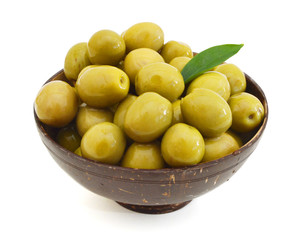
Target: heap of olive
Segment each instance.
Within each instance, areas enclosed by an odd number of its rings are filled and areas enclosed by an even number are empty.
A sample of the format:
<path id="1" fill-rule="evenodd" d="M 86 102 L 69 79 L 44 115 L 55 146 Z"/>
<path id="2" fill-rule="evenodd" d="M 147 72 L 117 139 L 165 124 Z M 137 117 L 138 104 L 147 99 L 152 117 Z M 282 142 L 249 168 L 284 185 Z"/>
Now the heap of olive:
<path id="1" fill-rule="evenodd" d="M 217 159 L 230 154 L 243 145 L 238 133 L 250 132 L 260 124 L 264 117 L 264 108 L 260 101 L 254 96 L 246 92 L 246 79 L 243 72 L 233 64 L 223 63 L 197 77 L 189 84 L 185 84 L 181 71 L 194 55 L 191 49 L 185 42 L 169 41 L 164 44 L 164 33 L 157 24 L 145 22 L 133 25 L 120 35 L 110 30 L 102 30 L 95 33 L 87 43 L 79 43 L 71 47 L 66 56 L 64 66 L 64 74 L 72 84 L 59 80 L 51 81 L 42 87 L 35 100 L 35 110 L 38 117 L 45 124 L 59 129 L 56 141 L 67 149 L 86 158 L 108 164 L 118 164 L 125 167 L 148 169 L 188 166 Z"/>

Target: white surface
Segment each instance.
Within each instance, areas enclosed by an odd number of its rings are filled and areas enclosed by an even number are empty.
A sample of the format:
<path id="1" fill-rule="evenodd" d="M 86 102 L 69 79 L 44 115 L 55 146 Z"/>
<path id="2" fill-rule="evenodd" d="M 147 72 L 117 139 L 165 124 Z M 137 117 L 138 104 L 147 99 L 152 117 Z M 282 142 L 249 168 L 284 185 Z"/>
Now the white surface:
<path id="1" fill-rule="evenodd" d="M 192 232 L 191 239 L 304 239 L 303 218 L 304 214 L 303 179 L 304 160 L 303 153 L 303 91 L 304 87 L 303 66 L 304 47 L 303 26 L 304 19 L 302 1 L 291 0 L 287 1 L 235 1 L 155 1 L 30 1 L 4 1 L 0 2 L 1 46 L 0 58 L 1 74 L 1 144 L 0 203 L 1 239 L 105 239 L 108 234 L 114 239 L 189 239 Z M 179 40 L 187 43 L 198 52 L 215 45 L 227 43 L 245 43 L 243 49 L 229 61 L 237 65 L 255 79 L 265 92 L 269 102 L 270 112 L 268 126 L 258 147 L 245 164 L 230 181 L 213 191 L 196 199 L 186 207 L 174 213 L 162 215 L 147 215 L 130 212 L 113 202 L 90 192 L 79 185 L 57 166 L 40 140 L 33 119 L 33 102 L 40 87 L 46 80 L 63 67 L 63 63 L 66 52 L 75 43 L 88 40 L 93 33 L 102 29 L 110 29 L 120 33 L 132 25 L 142 21 L 151 21 L 160 25 L 165 33 L 165 40 Z"/>

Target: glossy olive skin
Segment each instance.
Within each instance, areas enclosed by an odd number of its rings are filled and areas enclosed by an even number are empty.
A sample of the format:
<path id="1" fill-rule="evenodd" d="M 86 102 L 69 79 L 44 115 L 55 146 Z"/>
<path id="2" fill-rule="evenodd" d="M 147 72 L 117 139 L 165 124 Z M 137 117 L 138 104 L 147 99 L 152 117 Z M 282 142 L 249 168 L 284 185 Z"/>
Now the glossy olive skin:
<path id="1" fill-rule="evenodd" d="M 166 63 L 158 62 L 157 63 L 153 63 L 143 66 L 139 71 L 135 79 L 135 85 L 136 93 L 139 95 L 146 92 L 155 92 L 166 98 L 172 102 L 178 99 L 183 92 L 185 87 L 183 77 L 179 71 L 174 67 Z"/>
<path id="2" fill-rule="evenodd" d="M 226 64 L 222 64 L 214 68 L 213 70 L 225 74 L 229 82 L 231 90 L 231 95 L 241 92 L 244 92 L 246 89 L 246 79 L 244 74 L 236 65 L 232 64 L 224 63 Z"/>
<path id="3" fill-rule="evenodd" d="M 229 99 L 230 95 L 230 85 L 225 75 L 221 73 L 213 71 L 209 71 L 201 75 L 195 79 L 191 82 L 187 89 L 187 94 L 191 93 L 194 89 L 201 88 L 206 88 L 211 90 L 217 93 L 221 96 L 227 101 Z"/>
<path id="4" fill-rule="evenodd" d="M 88 129 L 98 123 L 103 122 L 112 122 L 113 120 L 113 114 L 110 110 L 104 109 L 99 109 L 93 108 L 85 104 L 79 107 L 79 110 L 76 117 L 76 124 L 78 132 L 82 137 Z"/>
<path id="5" fill-rule="evenodd" d="M 184 122 L 183 117 L 181 111 L 181 105 L 180 107 L 181 100 L 178 100 L 174 102 L 173 101 L 172 106 L 173 114 L 172 121 L 171 125 L 173 125 L 177 123 L 182 123 Z"/>
<path id="6" fill-rule="evenodd" d="M 92 68 L 98 67 L 101 65 L 89 65 L 87 66 L 81 70 L 79 74 L 78 75 L 78 76 L 82 75 L 85 71 Z"/>
<path id="7" fill-rule="evenodd" d="M 81 100 L 91 107 L 102 108 L 108 107 L 113 105 L 119 102 L 128 95 L 129 87 L 130 85 L 128 76 L 122 70 L 112 66 L 106 65 L 102 65 L 89 68 L 85 71 L 80 74 L 76 82 L 75 86 Z"/>
<path id="8" fill-rule="evenodd" d="M 211 90 L 201 88 L 203 89 L 197 89 L 192 92 L 181 99 L 181 108 L 185 123 L 187 123 L 197 128 L 201 132 L 204 137 L 214 137 L 218 136 L 227 131 L 230 127 L 232 123 L 232 114 L 229 106 L 227 102 L 218 94 Z"/>
<path id="9" fill-rule="evenodd" d="M 140 48 L 132 51 L 127 54 L 124 61 L 123 70 L 125 71 L 129 78 L 131 83 L 134 84 L 135 82 L 135 78 L 139 70 L 144 66 L 151 63 L 160 62 L 164 62 L 164 60 L 161 55 L 157 52 L 151 49 L 147 48 Z"/>
<path id="10" fill-rule="evenodd" d="M 172 59 L 169 63 L 171 65 L 175 67 L 181 72 L 184 67 L 191 59 L 190 57 L 180 56 L 182 57 L 176 57 Z"/>
<path id="11" fill-rule="evenodd" d="M 122 60 L 125 55 L 126 47 L 125 43 L 122 37 L 113 31 L 109 30 L 101 30 L 92 35 L 88 42 L 88 48 L 89 58 L 92 64 L 103 65 L 116 65 Z"/>
<path id="12" fill-rule="evenodd" d="M 137 96 L 131 94 L 127 94 L 129 95 L 121 102 L 119 104 L 115 112 L 114 118 L 113 122 L 123 130 L 124 121 L 125 117 L 125 115 L 129 107 L 137 98 Z"/>
<path id="13" fill-rule="evenodd" d="M 229 98 L 228 103 L 231 109 L 232 113 L 232 124 L 231 128 L 238 132 L 248 132 L 256 128 L 261 123 L 264 118 L 264 108 L 262 104 L 258 98 L 251 94 L 246 92 L 241 92 L 243 93 L 238 93 L 233 95 Z"/>
<path id="14" fill-rule="evenodd" d="M 241 139 L 237 136 L 233 134 L 228 131 L 217 137 L 213 138 L 205 138 L 205 154 L 203 158 L 202 162 L 207 162 L 218 159 L 225 156 L 230 154 L 239 149 L 242 145 Z"/>
<path id="15" fill-rule="evenodd" d="M 78 133 L 76 127 L 72 125 L 69 125 L 65 127 L 60 129 L 58 133 L 57 132 L 56 140 L 61 146 L 70 151 L 73 152 L 78 148 L 80 147 L 81 137 Z"/>
<path id="16" fill-rule="evenodd" d="M 136 142 L 143 143 L 151 142 L 155 140 L 163 134 L 167 129 L 170 125 L 172 120 L 172 106 L 170 102 L 165 98 L 158 94 L 153 92 L 148 92 L 139 96 L 129 107 L 126 113 L 124 121 L 124 130 L 127 135 Z"/>
<path id="17" fill-rule="evenodd" d="M 87 43 L 85 42 L 81 42 L 71 47 L 66 55 L 64 65 L 64 72 L 67 79 L 76 81 L 81 70 L 87 66 L 91 64 L 89 57 Z"/>
<path id="18" fill-rule="evenodd" d="M 189 45 L 186 44 L 186 43 L 174 41 L 168 41 L 163 47 L 161 51 L 161 54 L 167 64 L 168 63 L 174 58 L 183 56 L 192 58 L 193 57 L 193 53 Z"/>
<path id="19" fill-rule="evenodd" d="M 35 111 L 40 121 L 50 126 L 57 127 L 61 127 L 65 126 L 70 123 L 77 114 L 78 106 L 79 101 L 74 88 L 65 82 L 60 80 L 56 80 L 48 83 L 43 86 L 38 93 L 35 102 Z"/>
<path id="20" fill-rule="evenodd" d="M 104 123 L 99 123 L 90 128 L 84 135 L 81 141 L 81 150 L 82 156 L 86 158 L 104 163 L 111 164 L 117 164 L 122 157 L 125 149 L 126 144 L 126 140 L 124 135 L 122 131 L 119 127 L 112 123 L 108 122 L 102 122 Z"/>
<path id="21" fill-rule="evenodd" d="M 160 169 L 164 167 L 165 163 L 162 157 L 161 153 L 160 144 L 156 142 L 152 142 L 154 143 L 133 143 L 127 150 L 121 163 L 121 166 L 125 167 L 141 169 Z"/>
<path id="22" fill-rule="evenodd" d="M 163 157 L 167 164 L 173 167 L 182 167 L 197 164 L 202 161 L 205 151 L 205 145 L 203 137 L 197 129 L 189 125 L 182 123 L 177 123 L 168 129 L 164 135 L 162 139 L 161 145 L 161 149 Z"/>
<path id="23" fill-rule="evenodd" d="M 156 51 L 160 50 L 164 43 L 164 33 L 163 31 L 157 24 L 149 22 L 142 22 L 136 24 L 132 26 L 123 33 L 122 35 L 125 42 L 126 46 L 128 52 L 138 48 L 150 48 Z"/>

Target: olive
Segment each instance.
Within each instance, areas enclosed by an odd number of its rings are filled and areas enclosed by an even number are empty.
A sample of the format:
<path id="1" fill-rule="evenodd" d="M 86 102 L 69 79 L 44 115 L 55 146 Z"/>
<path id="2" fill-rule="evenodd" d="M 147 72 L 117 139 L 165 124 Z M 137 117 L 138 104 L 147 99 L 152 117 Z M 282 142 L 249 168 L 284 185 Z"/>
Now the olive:
<path id="1" fill-rule="evenodd" d="M 192 58 L 183 56 L 181 57 L 176 57 L 172 59 L 169 63 L 171 65 L 175 67 L 181 72 L 184 67 L 191 59 Z"/>
<path id="2" fill-rule="evenodd" d="M 135 80 L 135 78 L 139 70 L 144 66 L 151 63 L 160 62 L 164 62 L 164 60 L 160 54 L 154 50 L 147 48 L 140 48 L 132 51 L 128 53 L 126 57 L 125 57 L 123 69 L 126 73 L 128 76 L 130 80 L 130 82 L 134 84 Z"/>
<path id="3" fill-rule="evenodd" d="M 117 68 L 113 66 L 106 65 L 102 65 L 89 68 L 85 71 L 80 74 L 76 82 L 76 89 L 78 93 L 81 100 L 91 107 L 102 108 L 111 106 L 119 102 L 127 96 L 129 89 L 129 85 L 130 85 L 128 76 L 122 70 Z"/>
<path id="4" fill-rule="evenodd" d="M 116 65 L 123 59 L 125 55 L 126 47 L 125 43 L 122 37 L 113 31 L 109 30 L 102 30 L 97 32 L 92 35 L 88 42 L 88 48 L 89 58 L 92 64 L 103 65 Z"/>
<path id="5" fill-rule="evenodd" d="M 169 128 L 164 135 L 161 142 L 161 151 L 164 159 L 167 164 L 173 167 L 180 167 L 198 164 L 198 163 L 202 161 L 205 151 L 205 146 L 203 137 L 199 131 L 195 128 L 189 125 L 182 123 L 177 123 Z"/>
<path id="6" fill-rule="evenodd" d="M 167 64 L 168 63 L 174 58 L 183 56 L 192 58 L 193 57 L 193 53 L 189 45 L 186 44 L 186 43 L 174 41 L 168 41 L 163 47 L 161 51 L 161 54 Z"/>
<path id="7" fill-rule="evenodd" d="M 172 103 L 173 116 L 172 119 L 172 124 L 170 125 L 173 125 L 177 123 L 181 123 L 185 122 L 183 120 L 183 116 L 182 116 L 180 104 L 181 100 L 178 100 Z"/>
<path id="8" fill-rule="evenodd" d="M 87 66 L 81 70 L 79 74 L 78 75 L 78 76 L 82 75 L 85 71 L 92 68 L 98 67 L 101 65 L 89 65 Z"/>
<path id="9" fill-rule="evenodd" d="M 56 140 L 61 146 L 68 150 L 74 152 L 79 146 L 80 148 L 81 137 L 78 133 L 77 130 L 74 125 L 69 125 L 65 127 L 60 129 L 58 133 L 57 132 Z"/>
<path id="10" fill-rule="evenodd" d="M 230 129 L 226 132 L 226 133 L 230 135 L 237 143 L 239 147 L 239 148 L 243 146 L 243 141 L 241 137 L 240 137 L 238 133 L 235 132 Z"/>
<path id="11" fill-rule="evenodd" d="M 211 138 L 205 138 L 205 154 L 203 158 L 202 162 L 207 162 L 221 158 L 232 153 L 241 147 L 242 145 L 240 138 L 236 137 L 236 135 L 234 135 L 228 132 L 226 132 L 217 137 Z"/>
<path id="12" fill-rule="evenodd" d="M 156 51 L 160 50 L 164 43 L 164 35 L 163 31 L 157 24 L 150 22 L 142 22 L 136 24 L 132 26 L 123 33 L 122 36 L 125 42 L 126 46 L 128 52 L 138 48 L 150 48 Z"/>
<path id="13" fill-rule="evenodd" d="M 158 94 L 154 92 L 147 92 L 137 97 L 137 98 L 129 107 L 126 113 L 124 121 L 124 130 L 127 135 L 136 142 L 145 143 L 154 141 L 164 133 L 170 125 L 172 120 L 172 106 L 170 102 L 165 98 Z"/>
<path id="14" fill-rule="evenodd" d="M 214 137 L 218 136 L 227 131 L 230 127 L 232 123 L 232 116 L 230 108 L 227 102 L 219 95 L 213 91 L 208 89 L 201 88 L 195 90 L 181 99 L 181 109 L 183 117 L 185 122 L 197 128 L 201 132 L 204 137 Z"/>
<path id="15" fill-rule="evenodd" d="M 124 100 L 120 102 L 115 112 L 114 118 L 113 122 L 123 130 L 124 120 L 125 119 L 125 115 L 129 106 L 135 101 L 137 97 L 135 95 L 129 94 Z"/>
<path id="16" fill-rule="evenodd" d="M 139 95 L 146 92 L 155 92 L 161 95 L 167 99 L 172 102 L 178 99 L 181 94 L 183 93 L 185 86 L 184 82 L 183 77 L 179 71 L 174 67 L 166 63 L 160 62 L 156 62 L 158 63 L 153 63 L 143 66 L 139 71 L 135 79 L 135 85 L 136 93 Z"/>
<path id="17" fill-rule="evenodd" d="M 248 132 L 252 130 L 258 126 L 262 121 L 264 117 L 264 108 L 262 104 L 258 98 L 251 94 L 246 92 L 241 92 L 243 93 L 238 93 L 233 95 L 229 98 L 228 103 L 231 109 L 232 113 L 232 124 L 231 128 L 238 132 Z"/>
<path id="18" fill-rule="evenodd" d="M 227 101 L 230 96 L 230 85 L 225 75 L 221 73 L 213 71 L 209 71 L 201 75 L 193 80 L 190 84 L 187 89 L 187 94 L 192 93 L 193 89 L 200 88 L 206 88 L 211 90 L 217 93 L 221 96 Z"/>
<path id="19" fill-rule="evenodd" d="M 71 47 L 66 55 L 64 65 L 64 73 L 67 79 L 76 81 L 81 70 L 92 63 L 89 60 L 87 43 L 85 42 L 81 42 Z"/>
<path id="20" fill-rule="evenodd" d="M 121 163 L 121 166 L 125 167 L 141 169 L 160 169 L 164 167 L 165 163 L 162 157 L 161 153 L 160 144 L 156 142 L 143 144 L 145 143 L 136 143 L 134 142 L 127 150 L 125 154 Z"/>
<path id="21" fill-rule="evenodd" d="M 126 140 L 124 135 L 122 131 L 119 127 L 112 123 L 108 122 L 103 122 L 95 125 L 90 128 L 84 135 L 81 141 L 81 150 L 82 156 L 86 158 L 104 163 L 111 164 L 117 164 L 122 157 L 125 149 L 126 144 Z"/>
<path id="22" fill-rule="evenodd" d="M 70 123 L 77 114 L 78 106 L 79 102 L 74 88 L 65 82 L 60 80 L 56 80 L 48 83 L 43 86 L 40 90 L 35 100 L 35 111 L 40 121 L 50 126 L 57 127 L 61 127 L 65 126 Z"/>
<path id="23" fill-rule="evenodd" d="M 79 107 L 79 109 L 78 113 L 76 117 L 76 124 L 78 132 L 82 137 L 86 131 L 91 127 L 96 124 L 102 122 L 112 122 L 113 120 L 113 114 L 110 110 L 104 109 L 99 109 L 93 108 L 84 104 Z"/>
<path id="24" fill-rule="evenodd" d="M 229 82 L 231 90 L 231 95 L 241 92 L 244 92 L 246 89 L 246 79 L 244 74 L 236 65 L 232 64 L 224 63 L 226 64 L 222 64 L 214 68 L 213 70 L 225 74 Z"/>

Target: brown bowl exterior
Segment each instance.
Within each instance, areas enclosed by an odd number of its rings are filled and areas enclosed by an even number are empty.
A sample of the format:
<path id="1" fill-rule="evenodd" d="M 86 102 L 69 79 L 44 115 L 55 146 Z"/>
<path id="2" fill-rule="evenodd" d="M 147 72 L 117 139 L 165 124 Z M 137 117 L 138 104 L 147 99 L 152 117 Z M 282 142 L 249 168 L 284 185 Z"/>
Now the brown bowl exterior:
<path id="1" fill-rule="evenodd" d="M 177 205 L 181 203 L 185 204 L 195 198 L 214 189 L 230 179 L 241 167 L 257 146 L 265 128 L 268 118 L 268 106 L 266 98 L 261 88 L 255 83 L 253 79 L 246 74 L 247 84 L 247 91 L 258 97 L 264 106 L 265 110 L 265 119 L 257 130 L 244 136 L 246 142 L 244 146 L 232 154 L 210 162 L 182 168 L 168 168 L 157 170 L 132 169 L 123 167 L 104 164 L 81 157 L 65 149 L 55 142 L 54 137 L 56 129 L 50 128 L 40 122 L 35 112 L 34 113 L 37 129 L 44 144 L 54 159 L 61 168 L 80 184 L 91 191 L 102 196 L 121 203 L 142 206 L 150 206 Z M 47 82 L 59 79 L 67 81 L 62 70 L 48 80 Z"/>

